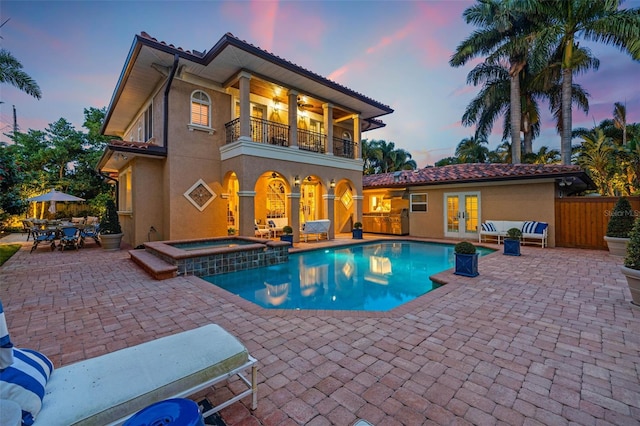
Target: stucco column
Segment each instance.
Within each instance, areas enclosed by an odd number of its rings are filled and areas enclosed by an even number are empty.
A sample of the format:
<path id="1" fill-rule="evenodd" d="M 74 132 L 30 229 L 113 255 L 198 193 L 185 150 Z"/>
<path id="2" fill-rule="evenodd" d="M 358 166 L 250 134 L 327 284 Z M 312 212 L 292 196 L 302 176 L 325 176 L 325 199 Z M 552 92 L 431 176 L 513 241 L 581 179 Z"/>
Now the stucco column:
<path id="1" fill-rule="evenodd" d="M 357 222 L 362 222 L 362 215 L 363 201 L 364 197 L 361 195 L 354 195 L 353 198 L 354 203 L 353 206 L 353 211 L 354 223 Z"/>
<path id="2" fill-rule="evenodd" d="M 326 212 L 326 218 L 330 220 L 331 224 L 328 233 L 328 240 L 331 240 L 335 239 L 335 196 L 333 188 L 330 188 L 328 193 L 323 194 L 323 198 L 324 208 Z"/>
<path id="3" fill-rule="evenodd" d="M 294 90 L 288 90 L 288 122 L 290 130 L 289 131 L 289 147 L 298 149 L 298 136 L 297 129 L 298 131 L 297 122 L 298 122 L 297 115 L 297 97 L 299 93 Z"/>
<path id="4" fill-rule="evenodd" d="M 239 140 L 251 141 L 251 128 L 250 117 L 251 113 L 250 108 L 250 86 L 251 74 L 243 71 L 238 74 L 239 80 L 239 88 L 240 96 L 239 100 L 240 106 L 240 133 Z"/>
<path id="5" fill-rule="evenodd" d="M 361 149 L 360 145 L 361 141 L 361 122 L 360 115 L 356 114 L 353 117 L 353 122 L 354 126 L 353 131 L 354 153 L 354 159 L 361 159 Z"/>
<path id="6" fill-rule="evenodd" d="M 300 242 L 300 231 L 299 233 L 300 225 L 300 188 L 292 185 L 292 191 L 287 195 L 289 202 L 289 209 L 290 225 L 293 229 L 293 242 Z"/>
<path id="7" fill-rule="evenodd" d="M 238 216 L 239 230 L 239 235 L 252 237 L 255 236 L 255 199 L 256 191 L 238 191 L 239 203 L 239 212 Z"/>
<path id="8" fill-rule="evenodd" d="M 327 139 L 326 146 L 326 155 L 334 155 L 333 140 L 333 105 L 329 103 L 322 104 L 323 109 L 324 127 Z"/>

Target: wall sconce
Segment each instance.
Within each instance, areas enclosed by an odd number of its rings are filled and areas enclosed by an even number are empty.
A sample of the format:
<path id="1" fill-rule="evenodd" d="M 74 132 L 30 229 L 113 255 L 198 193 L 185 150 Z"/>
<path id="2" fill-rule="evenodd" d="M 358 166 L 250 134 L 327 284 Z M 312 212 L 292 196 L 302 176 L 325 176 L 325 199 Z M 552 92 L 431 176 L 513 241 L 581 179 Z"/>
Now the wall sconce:
<path id="1" fill-rule="evenodd" d="M 296 187 L 300 186 L 300 179 L 298 175 L 297 174 L 294 178 L 294 184 Z"/>
<path id="2" fill-rule="evenodd" d="M 335 179 L 331 179 L 330 184 L 330 186 L 329 184 L 330 188 L 335 188 L 336 184 Z"/>
<path id="3" fill-rule="evenodd" d="M 280 104 L 278 99 L 277 98 L 273 98 L 273 107 L 275 111 L 279 111 L 280 107 Z"/>

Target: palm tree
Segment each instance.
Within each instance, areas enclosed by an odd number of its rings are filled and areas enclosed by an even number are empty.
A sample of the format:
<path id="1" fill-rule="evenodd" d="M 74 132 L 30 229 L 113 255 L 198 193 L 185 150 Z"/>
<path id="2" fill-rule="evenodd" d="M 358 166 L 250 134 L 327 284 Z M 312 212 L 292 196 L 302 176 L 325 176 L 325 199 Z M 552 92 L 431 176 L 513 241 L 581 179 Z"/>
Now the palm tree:
<path id="1" fill-rule="evenodd" d="M 555 149 L 550 149 L 546 146 L 541 146 L 537 153 L 531 153 L 525 154 L 524 159 L 524 163 L 537 164 L 555 164 L 560 162 L 560 151 Z"/>
<path id="2" fill-rule="evenodd" d="M 516 2 L 518 10 L 525 14 L 532 13 L 547 24 L 538 28 L 534 44 L 534 51 L 539 51 L 536 57 L 553 56 L 544 52 L 557 52 L 561 58 L 562 92 L 561 98 L 562 118 L 561 149 L 561 164 L 571 164 L 572 110 L 572 96 L 573 74 L 576 68 L 584 63 L 584 50 L 579 48 L 577 38 L 613 45 L 628 53 L 636 60 L 640 59 L 640 14 L 637 9 L 619 9 L 620 0 L 599 1 L 587 0 L 565 0 L 560 2 L 540 0 L 522 0 Z M 598 62 L 591 60 L 592 67 L 597 69 Z"/>
<path id="3" fill-rule="evenodd" d="M 491 133 L 494 123 L 499 116 L 504 114 L 503 139 L 508 139 L 510 131 L 510 79 L 507 68 L 500 65 L 493 65 L 483 62 L 470 71 L 467 77 L 467 83 L 476 86 L 483 83 L 483 88 L 467 107 L 462 118 L 462 124 L 466 126 L 476 125 L 476 135 L 483 135 L 487 137 Z M 532 145 L 533 139 L 539 135 L 540 125 L 539 101 L 548 99 L 550 110 L 556 119 L 557 127 L 560 131 L 562 124 L 560 102 L 562 90 L 560 79 L 559 67 L 552 64 L 534 75 L 530 71 L 530 67 L 526 66 L 520 75 L 521 97 L 521 130 L 523 134 L 523 150 L 525 155 L 533 152 Z M 589 108 L 588 95 L 580 85 L 574 84 L 572 92 L 574 104 L 587 114 Z"/>
<path id="4" fill-rule="evenodd" d="M 8 83 L 39 100 L 43 96 L 38 85 L 27 73 L 22 70 L 23 66 L 11 53 L 4 49 L 0 49 L 0 83 Z"/>
<path id="5" fill-rule="evenodd" d="M 415 170 L 417 165 L 408 151 L 400 148 L 396 148 L 394 142 L 387 142 L 383 140 L 375 140 L 371 141 L 363 141 L 363 158 L 364 162 L 363 169 L 363 174 L 387 173 L 402 170 Z"/>
<path id="6" fill-rule="evenodd" d="M 520 72 L 526 67 L 529 43 L 528 39 L 532 24 L 525 14 L 520 13 L 517 9 L 510 7 L 508 3 L 500 0 L 484 0 L 466 9 L 463 14 L 466 22 L 476 24 L 480 29 L 475 31 L 457 47 L 455 52 L 449 62 L 451 66 L 456 67 L 463 65 L 475 57 L 482 55 L 488 55 L 485 61 L 491 65 L 499 65 L 501 61 L 508 60 L 508 73 L 510 81 L 510 123 L 512 146 L 512 161 L 519 164 L 521 153 L 520 133 L 521 127 Z"/>
<path id="7" fill-rule="evenodd" d="M 472 136 L 468 138 L 462 139 L 456 148 L 456 152 L 455 153 L 461 163 L 486 163 L 488 160 L 489 152 L 488 148 L 483 145 L 488 143 L 487 139 L 483 137 L 476 137 Z"/>
<path id="8" fill-rule="evenodd" d="M 613 119 L 613 123 L 615 128 L 622 131 L 622 145 L 626 147 L 627 139 L 627 134 L 626 111 L 626 106 L 618 102 L 614 103 Z"/>
<path id="9" fill-rule="evenodd" d="M 602 129 L 596 127 L 592 131 L 582 134 L 583 141 L 578 150 L 577 163 L 588 172 L 596 185 L 599 193 L 602 195 L 614 196 L 614 191 L 615 157 L 617 150 L 610 137 L 605 135 Z"/>

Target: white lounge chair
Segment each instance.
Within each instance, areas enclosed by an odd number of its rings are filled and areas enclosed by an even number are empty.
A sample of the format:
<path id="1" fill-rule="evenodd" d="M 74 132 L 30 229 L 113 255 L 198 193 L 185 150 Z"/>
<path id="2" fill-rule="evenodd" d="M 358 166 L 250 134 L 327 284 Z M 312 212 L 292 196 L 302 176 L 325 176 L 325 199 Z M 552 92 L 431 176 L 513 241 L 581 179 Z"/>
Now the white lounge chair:
<path id="1" fill-rule="evenodd" d="M 171 398 L 186 397 L 237 374 L 248 389 L 202 414 L 205 417 L 247 396 L 252 395 L 252 409 L 257 409 L 257 362 L 237 339 L 218 325 L 211 324 L 199 328 L 172 335 L 58 368 L 54 370 L 47 384 L 42 408 L 33 426 L 108 425 L 120 424 L 140 410 L 156 402 Z M 250 379 L 245 376 L 249 368 L 251 373 Z"/>

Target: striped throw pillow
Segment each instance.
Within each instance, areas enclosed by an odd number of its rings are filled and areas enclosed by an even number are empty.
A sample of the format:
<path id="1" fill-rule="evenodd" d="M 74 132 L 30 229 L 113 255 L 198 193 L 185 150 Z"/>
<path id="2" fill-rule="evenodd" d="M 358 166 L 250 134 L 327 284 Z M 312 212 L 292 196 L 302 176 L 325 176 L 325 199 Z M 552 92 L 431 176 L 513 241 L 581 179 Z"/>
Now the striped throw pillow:
<path id="1" fill-rule="evenodd" d="M 533 221 L 525 221 L 523 225 L 521 230 L 523 234 L 530 234 L 535 233 L 536 225 L 537 227 L 537 222 Z"/>
<path id="2" fill-rule="evenodd" d="M 489 222 L 485 222 L 487 223 L 482 223 L 481 226 L 482 231 L 489 232 L 496 232 L 496 229 L 493 223 Z"/>
<path id="3" fill-rule="evenodd" d="M 28 349 L 18 349 L 14 348 L 14 363 L 10 366 L 0 372 L 0 399 L 5 399 L 10 400 L 16 403 L 21 407 L 22 413 L 22 424 L 28 426 L 33 424 L 37 415 L 40 411 L 42 407 L 42 401 L 44 397 L 46 384 L 53 370 L 53 365 L 49 359 L 41 353 Z"/>
<path id="4" fill-rule="evenodd" d="M 10 340 L 4 312 L 1 300 L 0 302 L 0 370 L 5 369 L 13 363 L 13 345 Z"/>

